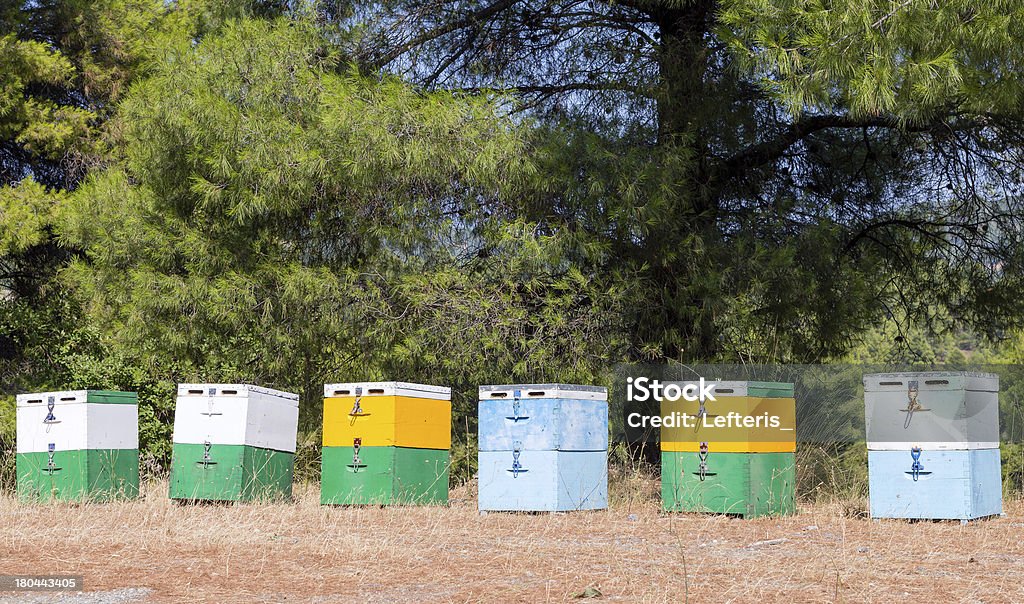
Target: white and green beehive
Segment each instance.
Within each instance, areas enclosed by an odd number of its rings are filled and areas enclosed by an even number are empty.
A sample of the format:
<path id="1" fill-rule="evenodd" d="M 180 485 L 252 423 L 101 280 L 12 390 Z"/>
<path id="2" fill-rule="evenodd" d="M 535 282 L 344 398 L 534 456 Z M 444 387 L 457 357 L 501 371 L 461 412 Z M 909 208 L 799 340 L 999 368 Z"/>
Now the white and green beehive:
<path id="1" fill-rule="evenodd" d="M 138 408 L 136 393 L 93 390 L 78 390 L 17 395 L 16 400 L 16 458 L 17 492 L 20 501 L 106 501 L 123 498 L 136 498 L 139 492 Z"/>
<path id="2" fill-rule="evenodd" d="M 253 385 L 239 384 L 181 384 L 178 388 L 175 414 L 169 496 L 176 500 L 225 501 L 246 501 L 291 498 L 298 415 L 298 395 Z"/>

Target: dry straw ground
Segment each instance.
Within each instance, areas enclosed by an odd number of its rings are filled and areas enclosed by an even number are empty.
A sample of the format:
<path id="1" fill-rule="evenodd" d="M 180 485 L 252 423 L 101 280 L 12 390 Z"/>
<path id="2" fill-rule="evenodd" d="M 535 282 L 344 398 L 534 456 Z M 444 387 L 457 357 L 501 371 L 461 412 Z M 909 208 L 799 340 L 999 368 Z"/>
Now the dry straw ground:
<path id="1" fill-rule="evenodd" d="M 1009 503 L 1006 518 L 972 523 L 873 521 L 848 516 L 843 505 L 803 506 L 797 516 L 783 519 L 742 520 L 700 515 L 664 515 L 658 511 L 656 481 L 638 478 L 615 497 L 610 511 L 551 515 L 500 514 L 478 515 L 471 489 L 456 490 L 449 508 L 325 508 L 318 505 L 316 486 L 299 487 L 295 504 L 178 506 L 165 499 L 166 484 L 149 484 L 144 500 L 119 504 L 22 506 L 9 497 L 0 500 L 0 573 L 61 573 L 85 575 L 88 590 L 151 588 L 147 602 L 535 602 L 571 600 L 586 593 L 597 601 L 644 602 L 903 602 L 1024 602 L 1024 504 Z"/>

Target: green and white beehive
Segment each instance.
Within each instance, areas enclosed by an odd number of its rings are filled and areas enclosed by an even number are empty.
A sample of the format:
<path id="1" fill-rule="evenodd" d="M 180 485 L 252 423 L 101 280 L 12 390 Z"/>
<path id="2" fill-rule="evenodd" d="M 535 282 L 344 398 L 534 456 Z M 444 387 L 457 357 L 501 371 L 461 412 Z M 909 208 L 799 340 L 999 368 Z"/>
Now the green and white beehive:
<path id="1" fill-rule="evenodd" d="M 16 399 L 16 458 L 17 492 L 19 499 L 26 502 L 54 500 L 69 501 L 102 501 L 137 497 L 139 492 L 138 415 L 136 393 L 92 390 L 79 390 L 18 395 Z"/>
<path id="2" fill-rule="evenodd" d="M 251 385 L 239 384 L 181 384 L 178 388 L 175 416 L 169 495 L 172 500 L 244 501 L 291 498 L 298 415 L 298 395 Z"/>

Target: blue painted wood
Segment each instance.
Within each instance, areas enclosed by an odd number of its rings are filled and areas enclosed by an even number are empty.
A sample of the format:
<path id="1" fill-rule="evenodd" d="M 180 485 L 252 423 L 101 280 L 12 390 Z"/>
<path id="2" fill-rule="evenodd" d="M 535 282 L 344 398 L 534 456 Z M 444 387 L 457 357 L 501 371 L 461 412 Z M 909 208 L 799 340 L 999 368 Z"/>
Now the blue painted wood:
<path id="1" fill-rule="evenodd" d="M 607 509 L 607 453 L 603 451 L 592 452 L 523 450 L 519 452 L 519 470 L 513 471 L 514 451 L 480 451 L 478 459 L 478 504 L 480 510 L 495 511 L 565 511 Z"/>
<path id="2" fill-rule="evenodd" d="M 600 451 L 606 451 L 608 447 L 608 405 L 606 401 L 544 398 L 519 400 L 517 408 L 513 399 L 495 400 L 483 400 L 479 402 L 478 444 L 480 451 L 503 451 L 513 449 L 516 441 L 523 450 Z"/>
<path id="3" fill-rule="evenodd" d="M 919 459 L 923 467 L 915 482 L 912 470 L 913 459 L 909 447 L 904 451 L 868 451 L 869 470 L 870 512 L 873 518 L 950 519 L 972 519 L 1002 514 L 1002 494 L 999 449 L 947 450 L 923 450 Z"/>

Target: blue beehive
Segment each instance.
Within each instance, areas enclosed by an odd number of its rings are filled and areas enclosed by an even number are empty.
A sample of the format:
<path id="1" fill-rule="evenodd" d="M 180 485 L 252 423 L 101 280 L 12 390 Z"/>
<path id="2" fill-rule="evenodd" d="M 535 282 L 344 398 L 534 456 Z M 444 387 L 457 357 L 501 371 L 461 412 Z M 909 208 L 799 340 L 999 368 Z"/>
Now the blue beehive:
<path id="1" fill-rule="evenodd" d="M 875 518 L 950 519 L 966 520 L 1001 514 L 1002 510 L 999 449 L 975 449 L 971 450 L 920 451 L 917 462 L 919 470 L 914 472 L 914 451 L 868 451 L 871 516 Z"/>
<path id="2" fill-rule="evenodd" d="M 608 405 L 606 388 L 556 384 L 533 385 L 485 386 L 480 388 L 479 420 L 478 495 L 479 509 L 497 511 L 563 511 L 607 508 Z"/>
<path id="3" fill-rule="evenodd" d="M 873 518 L 952 519 L 969 520 L 1002 513 L 1002 497 L 998 417 L 998 375 L 962 372 L 925 372 L 921 373 L 875 374 L 864 377 L 869 466 L 870 511 Z"/>

